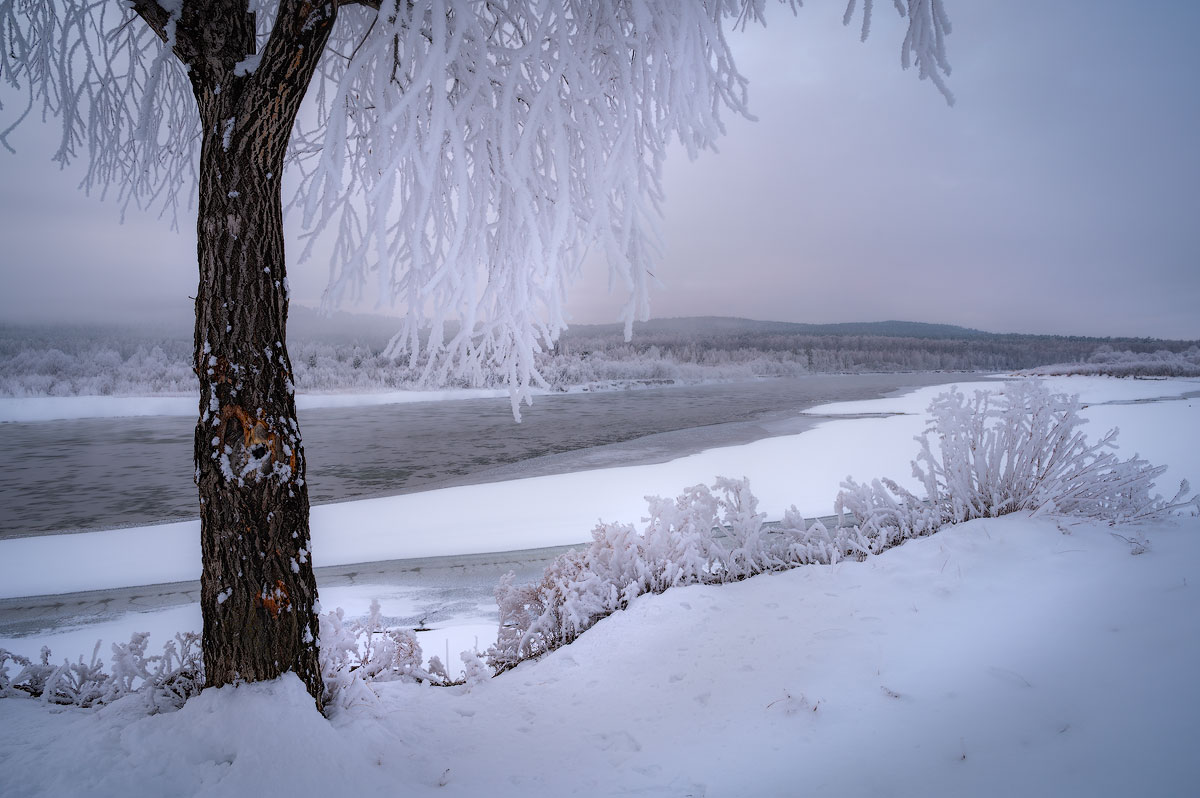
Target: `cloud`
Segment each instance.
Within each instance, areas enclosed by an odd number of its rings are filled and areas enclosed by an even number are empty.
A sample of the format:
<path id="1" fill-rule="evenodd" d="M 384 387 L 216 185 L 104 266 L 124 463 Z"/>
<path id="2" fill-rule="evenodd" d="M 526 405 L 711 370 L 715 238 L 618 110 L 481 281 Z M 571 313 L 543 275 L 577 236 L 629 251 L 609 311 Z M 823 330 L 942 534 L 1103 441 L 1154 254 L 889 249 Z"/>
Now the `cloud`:
<path id="1" fill-rule="evenodd" d="M 1200 97 L 1192 84 L 1200 69 L 1200 50 L 1191 41 L 1200 19 L 1196 4 L 1096 2 L 1083 5 L 1062 0 L 947 4 L 955 26 L 949 44 L 958 106 L 949 110 L 933 87 L 898 67 L 903 24 L 881 3 L 867 44 L 840 24 L 840 10 L 813 3 L 795 17 L 773 8 L 769 28 L 732 34 L 758 121 L 729 118 L 721 152 L 690 161 L 678 150 L 667 166 L 664 232 L 667 251 L 655 274 L 666 287 L 654 293 L 654 315 L 728 315 L 815 322 L 893 318 L 955 323 L 997 331 L 1200 338 L 1200 147 Z M 22 130 L 22 155 L 3 156 L 0 320 L 122 317 L 185 305 L 196 284 L 191 220 L 175 235 L 152 216 L 136 215 L 119 228 L 116 207 L 77 194 L 78 171 L 59 172 L 49 162 L 44 127 Z M 602 263 L 596 262 L 572 294 L 571 313 L 578 322 L 612 321 L 625 296 L 609 292 Z M 326 266 L 319 261 L 289 267 L 294 297 L 311 303 L 320 297 Z"/>

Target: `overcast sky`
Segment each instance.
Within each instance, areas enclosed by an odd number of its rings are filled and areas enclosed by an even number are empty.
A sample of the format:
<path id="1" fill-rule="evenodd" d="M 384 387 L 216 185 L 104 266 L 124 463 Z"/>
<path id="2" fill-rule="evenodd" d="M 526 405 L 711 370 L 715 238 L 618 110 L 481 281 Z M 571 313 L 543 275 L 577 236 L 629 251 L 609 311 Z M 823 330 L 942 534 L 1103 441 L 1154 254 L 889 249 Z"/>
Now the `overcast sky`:
<path id="1" fill-rule="evenodd" d="M 730 119 L 720 151 L 691 162 L 680 152 L 668 165 L 664 256 L 657 273 L 664 287 L 653 294 L 653 316 L 719 315 L 802 322 L 905 320 L 950 323 L 1001 332 L 1200 338 L 1200 4 L 1190 0 L 945 0 L 955 28 L 949 42 L 956 107 L 948 108 L 933 86 L 898 68 L 903 29 L 889 2 L 878 2 L 871 39 L 859 44 L 856 28 L 841 27 L 842 0 L 810 0 L 796 18 L 774 7 L 769 28 L 733 35 L 740 66 L 751 81 L 751 105 L 759 120 Z M 78 193 L 79 171 L 60 172 L 48 159 L 53 128 L 33 125 L 22 131 L 18 156 L 0 152 L 0 320 L 150 318 L 187 313 L 197 278 L 191 220 L 178 235 L 150 216 L 136 215 L 118 226 L 116 206 Z M 604 268 L 597 263 L 572 296 L 572 319 L 581 323 L 614 321 L 623 296 L 608 294 Z M 315 305 L 325 282 L 324 263 L 290 265 L 294 300 Z"/>

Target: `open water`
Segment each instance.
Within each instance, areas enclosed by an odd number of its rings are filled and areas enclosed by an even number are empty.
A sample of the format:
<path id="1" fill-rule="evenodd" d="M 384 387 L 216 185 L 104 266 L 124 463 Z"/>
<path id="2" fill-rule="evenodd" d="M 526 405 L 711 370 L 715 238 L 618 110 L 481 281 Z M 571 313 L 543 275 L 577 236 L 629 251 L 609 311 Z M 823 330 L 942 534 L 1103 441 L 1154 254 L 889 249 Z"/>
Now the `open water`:
<path id="1" fill-rule="evenodd" d="M 515 424 L 506 398 L 322 409 L 301 412 L 299 418 L 307 454 L 310 497 L 314 504 L 554 473 L 662 461 L 704 449 L 801 431 L 816 420 L 797 416 L 807 408 L 826 402 L 873 398 L 904 388 L 952 382 L 959 374 L 826 375 L 687 386 L 666 386 L 623 391 L 540 396 L 523 411 L 523 422 Z M 171 416 L 0 424 L 0 538 L 113 528 L 196 517 L 197 500 L 192 463 L 193 420 Z"/>

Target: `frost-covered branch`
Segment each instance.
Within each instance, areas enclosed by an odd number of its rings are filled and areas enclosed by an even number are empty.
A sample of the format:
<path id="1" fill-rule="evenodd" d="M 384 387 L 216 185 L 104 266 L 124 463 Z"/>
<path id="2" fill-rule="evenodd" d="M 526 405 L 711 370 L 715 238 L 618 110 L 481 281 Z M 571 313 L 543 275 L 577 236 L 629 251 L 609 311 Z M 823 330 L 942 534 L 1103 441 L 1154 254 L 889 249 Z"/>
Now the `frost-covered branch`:
<path id="1" fill-rule="evenodd" d="M 765 19 L 767 0 L 607 0 L 582 3 L 565 0 L 374 0 L 332 4 L 338 20 L 290 142 L 291 209 L 306 229 L 306 254 L 332 243 L 328 305 L 359 295 L 368 284 L 407 312 L 407 326 L 392 348 L 422 362 L 426 380 L 499 372 L 519 395 L 541 381 L 534 355 L 550 347 L 565 327 L 562 304 L 587 251 L 601 253 L 629 298 L 622 313 L 628 333 L 635 318 L 645 318 L 658 242 L 656 227 L 663 195 L 662 170 L 669 142 L 678 141 L 690 156 L 711 147 L 724 130 L 723 113 L 747 114 L 747 81 L 734 64 L 725 30 Z M 22 105 L 1 108 L 0 143 L 12 150 L 11 133 L 30 114 L 61 120 L 55 162 L 86 161 L 85 190 L 117 193 L 121 206 L 158 207 L 177 223 L 181 204 L 195 198 L 200 125 L 187 74 L 194 48 L 175 28 L 185 8 L 181 0 L 58 0 L 50 4 L 0 0 L 0 75 Z M 946 93 L 945 37 L 950 28 L 941 0 L 908 0 L 895 6 L 909 21 L 901 57 Z M 258 31 L 253 51 L 234 71 L 239 78 L 253 72 L 270 38 L 280 5 L 272 0 L 248 0 Z M 863 35 L 869 30 L 872 3 L 863 3 Z M 418 331 L 428 323 L 435 332 L 426 339 Z"/>
<path id="2" fill-rule="evenodd" d="M 903 534 L 906 529 L 935 530 L 942 525 L 1022 511 L 1056 513 L 1117 523 L 1133 522 L 1162 516 L 1179 509 L 1200 507 L 1200 498 L 1187 499 L 1189 487 L 1185 480 L 1171 500 L 1152 492 L 1166 467 L 1153 465 L 1135 455 L 1123 460 L 1116 455 L 1116 428 L 1092 443 L 1079 428 L 1084 424 L 1077 395 L 1051 394 L 1040 380 L 1006 382 L 1002 393 L 977 391 L 970 400 L 955 389 L 937 396 L 928 408 L 932 419 L 926 433 L 916 439 L 922 446 L 912 472 L 925 488 L 926 498 L 922 501 L 887 479 L 866 485 L 847 479 L 838 498 L 838 510 L 850 512 L 862 525 Z"/>
<path id="3" fill-rule="evenodd" d="M 675 139 L 693 157 L 723 134 L 722 110 L 747 114 L 746 80 L 735 66 L 723 29 L 764 18 L 764 0 L 691 3 L 438 2 L 398 7 L 382 2 L 379 15 L 344 13 L 324 69 L 315 119 L 298 133 L 293 151 L 304 178 L 293 206 L 301 208 L 312 245 L 323 232 L 333 237 L 335 252 L 327 301 L 335 304 L 375 279 L 381 296 L 392 298 L 408 311 L 409 326 L 394 342 L 393 353 L 407 351 L 415 364 L 423 347 L 418 331 L 425 319 L 432 322 L 427 377 L 439 382 L 451 371 L 470 374 L 497 369 L 518 389 L 541 382 L 534 355 L 552 344 L 565 325 L 561 304 L 587 250 L 604 253 L 614 281 L 630 293 L 622 314 L 627 326 L 646 316 L 667 143 Z M 910 30 L 906 48 L 925 77 L 931 62 L 945 68 L 943 41 L 948 26 L 939 1 L 909 3 Z M 440 331 L 450 321 L 460 321 L 444 340 Z"/>
<path id="4" fill-rule="evenodd" d="M 829 530 L 818 521 L 808 524 L 793 507 L 780 524 L 767 529 L 747 480 L 718 479 L 711 488 L 697 484 L 672 500 L 648 496 L 649 515 L 642 530 L 628 524 L 603 523 L 593 529 L 591 545 L 559 556 L 545 571 L 539 582 L 517 586 L 509 573 L 495 589 L 500 618 L 497 643 L 488 652 L 489 663 L 499 672 L 570 642 L 605 617 L 628 606 L 638 596 L 685 585 L 723 583 L 810 563 L 826 563 L 868 552 L 869 546 L 856 529 Z"/>
<path id="5" fill-rule="evenodd" d="M 438 381 L 454 370 L 472 374 L 495 369 L 520 388 L 539 382 L 533 355 L 550 345 L 565 325 L 561 310 L 567 288 L 589 246 L 602 252 L 631 297 L 624 314 L 628 322 L 645 313 L 650 269 L 657 249 L 654 225 L 662 197 L 661 170 L 668 140 L 679 140 L 691 154 L 710 146 L 722 131 L 721 108 L 746 112 L 746 81 L 734 67 L 721 22 L 741 11 L 740 3 L 613 3 L 436 2 L 399 8 L 384 2 L 377 15 L 345 8 L 324 65 L 315 116 L 296 133 L 293 152 L 303 178 L 294 203 L 313 235 L 332 234 L 335 252 L 328 302 L 357 294 L 369 280 L 408 311 L 409 326 L 394 346 L 416 358 L 424 346 L 417 332 L 427 318 L 432 324 L 428 378 Z M 444 341 L 441 331 L 449 321 L 461 321 Z"/>
<path id="6" fill-rule="evenodd" d="M 167 4 L 137 2 L 138 12 L 162 22 L 160 31 L 138 19 L 130 5 L 109 0 L 56 0 L 52 2 L 0 1 L 0 77 L 9 89 L 0 98 L 0 145 L 14 152 L 11 135 L 28 117 L 57 118 L 62 125 L 52 159 L 61 166 L 82 159 L 87 168 L 80 187 L 103 196 L 113 190 L 123 211 L 129 207 L 157 208 L 177 225 L 181 206 L 194 203 L 198 152 L 198 119 L 184 67 L 171 51 L 176 10 L 162 17 Z"/>
<path id="7" fill-rule="evenodd" d="M 0 648 L 0 697 L 30 696 L 48 703 L 89 707 L 107 704 L 133 694 L 142 695 L 149 714 L 177 709 L 191 696 L 199 693 L 204 683 L 199 633 L 181 633 L 163 645 L 162 654 L 146 655 L 149 633 L 134 633 L 128 643 L 113 643 L 110 670 L 106 671 L 98 655 L 101 644 L 98 640 L 89 662 L 80 657 L 76 662 L 65 660 L 60 664 L 51 663 L 51 650 L 44 646 L 37 662 Z M 16 667 L 16 673 L 9 675 L 9 662 Z"/>

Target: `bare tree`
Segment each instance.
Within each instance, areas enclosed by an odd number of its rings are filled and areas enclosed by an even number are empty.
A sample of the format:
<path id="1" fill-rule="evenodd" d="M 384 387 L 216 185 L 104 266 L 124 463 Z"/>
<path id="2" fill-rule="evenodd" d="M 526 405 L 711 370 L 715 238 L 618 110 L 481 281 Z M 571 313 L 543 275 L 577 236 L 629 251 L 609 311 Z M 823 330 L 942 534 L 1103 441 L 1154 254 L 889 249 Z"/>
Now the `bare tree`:
<path id="1" fill-rule="evenodd" d="M 509 378 L 515 405 L 539 379 L 532 358 L 564 329 L 562 301 L 587 247 L 604 252 L 615 279 L 629 288 L 626 323 L 644 314 L 666 144 L 677 138 L 693 156 L 722 134 L 721 112 L 746 113 L 746 83 L 728 50 L 725 28 L 763 20 L 763 0 L 0 0 L 0 73 L 23 103 L 2 110 L 10 119 L 0 143 L 28 116 L 57 117 L 62 129 L 55 161 L 86 161 L 85 190 L 115 190 L 123 206 L 159 207 L 174 221 L 197 196 L 199 282 L 196 299 L 195 366 L 201 389 L 194 458 L 201 505 L 203 650 L 209 686 L 297 672 L 319 702 L 323 687 L 317 663 L 316 588 L 311 563 L 305 466 L 285 334 L 288 298 L 282 219 L 285 169 L 295 183 L 286 208 L 300 214 L 311 243 L 327 233 L 334 246 L 328 301 L 359 292 L 373 275 L 382 294 L 407 308 L 405 327 L 392 349 L 424 364 L 429 379 L 498 369 Z M 950 30 L 940 0 L 893 0 L 910 25 L 901 53 L 946 94 L 944 36 Z M 868 31 L 872 1 L 863 0 L 863 34 Z"/>

